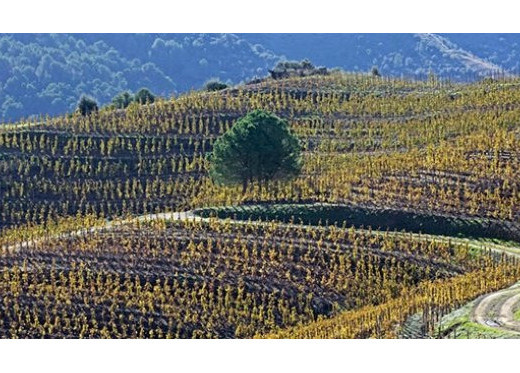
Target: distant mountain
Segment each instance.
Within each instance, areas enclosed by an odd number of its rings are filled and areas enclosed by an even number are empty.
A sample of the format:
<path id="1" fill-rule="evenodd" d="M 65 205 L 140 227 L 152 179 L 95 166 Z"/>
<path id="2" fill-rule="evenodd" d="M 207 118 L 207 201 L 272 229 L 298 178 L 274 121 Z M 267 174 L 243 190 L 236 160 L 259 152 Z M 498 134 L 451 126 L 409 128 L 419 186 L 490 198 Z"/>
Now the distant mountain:
<path id="1" fill-rule="evenodd" d="M 308 58 L 317 64 L 333 67 L 339 67 L 351 71 L 369 71 L 373 66 L 377 66 L 380 72 L 387 75 L 424 78 L 431 71 L 437 75 L 459 80 L 468 80 L 500 71 L 519 72 L 520 34 L 342 34 L 237 34 L 242 38 L 252 43 L 260 44 L 276 53 L 283 54 L 290 59 Z"/>
<path id="2" fill-rule="evenodd" d="M 215 77 L 222 80 L 236 83 L 254 76 L 267 74 L 267 70 L 281 58 L 259 45 L 253 45 L 233 34 L 128 34 L 5 34 L 0 36 L 0 119 L 9 120 L 40 113 L 53 115 L 73 110 L 81 93 L 91 95 L 102 104 L 106 104 L 118 93 L 126 90 L 135 91 L 142 87 L 147 87 L 157 94 L 167 96 L 173 93 L 200 88 L 206 80 Z"/>
<path id="3" fill-rule="evenodd" d="M 147 87 L 156 93 L 164 96 L 199 88 L 210 78 L 217 78 L 230 83 L 236 83 L 267 74 L 267 70 L 281 60 L 298 60 L 309 58 L 314 64 L 354 71 L 368 72 L 375 65 L 383 75 L 424 78 L 430 72 L 457 80 L 469 80 L 499 71 L 514 73 L 520 70 L 520 35 L 516 34 L 0 34 L 0 120 L 13 120 L 36 114 L 56 114 L 73 110 L 80 95 L 85 93 L 94 97 L 102 104 L 106 104 L 118 93 L 125 90 L 135 91 L 142 87 Z"/>

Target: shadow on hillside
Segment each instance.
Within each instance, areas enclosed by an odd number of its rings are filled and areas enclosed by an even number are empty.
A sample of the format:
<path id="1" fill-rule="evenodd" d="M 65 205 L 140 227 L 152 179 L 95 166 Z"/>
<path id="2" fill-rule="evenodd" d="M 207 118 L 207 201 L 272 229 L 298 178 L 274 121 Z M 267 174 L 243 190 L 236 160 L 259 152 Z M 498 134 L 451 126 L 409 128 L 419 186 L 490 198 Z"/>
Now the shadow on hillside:
<path id="1" fill-rule="evenodd" d="M 275 205 L 250 205 L 201 209 L 194 212 L 200 216 L 207 217 L 232 218 L 238 220 L 274 220 L 284 222 L 290 222 L 314 225 L 320 224 L 360 228 L 369 228 L 380 230 L 398 231 L 470 238 L 486 238 L 504 240 L 520 241 L 520 232 L 517 226 L 494 220 L 486 219 L 479 219 L 461 218 L 389 209 L 377 209 L 343 205 L 333 205 L 307 204 L 301 205 L 293 204 L 289 205 L 277 204 Z"/>

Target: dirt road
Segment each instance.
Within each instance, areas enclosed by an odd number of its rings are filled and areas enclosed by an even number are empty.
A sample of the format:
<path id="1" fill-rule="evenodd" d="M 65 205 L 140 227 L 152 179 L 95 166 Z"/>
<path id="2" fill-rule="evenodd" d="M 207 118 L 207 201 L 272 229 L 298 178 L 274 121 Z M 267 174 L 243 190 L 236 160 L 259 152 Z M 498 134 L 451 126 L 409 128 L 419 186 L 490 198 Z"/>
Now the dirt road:
<path id="1" fill-rule="evenodd" d="M 497 329 L 502 331 L 518 333 L 520 338 L 520 320 L 516 320 L 514 316 L 516 312 L 520 309 L 520 283 L 508 288 L 483 296 L 477 301 L 471 314 L 471 318 L 473 322 L 492 328 Z"/>
<path id="2" fill-rule="evenodd" d="M 105 231 L 127 224 L 137 222 L 141 222 L 157 220 L 169 220 L 173 221 L 178 220 L 203 220 L 204 218 L 197 216 L 190 211 L 185 212 L 180 212 L 164 213 L 143 215 L 135 218 L 120 220 L 115 220 L 107 222 L 105 225 L 90 228 L 82 229 L 75 231 L 63 233 L 50 237 L 46 237 L 36 240 L 29 240 L 2 247 L 2 251 L 15 252 L 21 249 L 29 248 L 46 240 L 52 239 L 69 238 L 78 237 L 90 233 Z"/>

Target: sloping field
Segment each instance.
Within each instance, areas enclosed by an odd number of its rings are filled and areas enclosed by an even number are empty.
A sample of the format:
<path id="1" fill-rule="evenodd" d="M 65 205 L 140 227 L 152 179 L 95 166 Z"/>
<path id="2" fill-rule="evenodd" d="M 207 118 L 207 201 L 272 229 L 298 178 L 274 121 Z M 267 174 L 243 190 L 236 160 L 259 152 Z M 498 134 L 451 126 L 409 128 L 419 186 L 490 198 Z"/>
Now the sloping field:
<path id="1" fill-rule="evenodd" d="M 174 99 L 120 111 L 104 110 L 89 117 L 71 116 L 38 119 L 32 124 L 0 128 L 0 236 L 2 264 L 0 334 L 5 337 L 281 337 L 344 338 L 393 337 L 408 317 L 420 313 L 428 332 L 442 315 L 481 295 L 510 286 L 520 279 L 519 267 L 514 258 L 453 241 L 417 238 L 418 233 L 509 240 L 520 241 L 520 82 L 513 79 L 462 85 L 436 81 L 414 82 L 336 73 L 326 76 L 260 82 L 213 93 L 196 92 Z M 287 119 L 304 146 L 304 170 L 296 180 L 270 183 L 266 189 L 254 184 L 243 194 L 240 187 L 217 186 L 208 178 L 206 157 L 216 138 L 252 109 L 265 109 Z M 310 221 L 278 221 L 273 217 L 254 223 L 219 220 L 131 221 L 132 216 L 244 205 L 303 204 L 346 206 L 353 211 L 330 220 L 323 210 Z M 369 235 L 363 228 L 408 231 L 416 234 Z M 88 229 L 124 217 L 125 224 L 109 224 L 103 229 Z"/>
<path id="2" fill-rule="evenodd" d="M 518 274 L 518 267 L 506 259 L 497 261 L 492 254 L 474 255 L 465 246 L 388 234 L 375 236 L 370 233 L 332 227 L 292 226 L 279 223 L 237 224 L 215 220 L 156 221 L 119 225 L 74 236 L 49 237 L 26 247 L 13 248 L 1 257 L 3 303 L 0 330 L 5 337 L 99 337 L 126 338 L 130 337 L 227 338 L 260 336 L 299 325 L 313 323 L 351 311 L 355 313 L 368 307 L 385 307 L 397 298 L 404 297 L 411 302 L 402 312 L 398 321 L 427 304 L 415 303 L 414 291 L 440 291 L 463 278 L 475 278 L 484 274 L 494 280 L 499 271 L 506 282 Z M 390 337 L 397 322 L 381 312 L 376 330 L 370 323 L 352 324 L 355 334 L 340 334 L 344 337 Z M 429 312 L 440 312 L 447 299 L 427 301 Z M 469 297 L 474 295 L 466 289 L 460 289 Z M 456 296 L 449 301 L 461 302 Z"/>
<path id="3" fill-rule="evenodd" d="M 239 201 L 321 201 L 381 205 L 471 216 L 518 220 L 518 127 L 518 86 L 516 82 L 462 86 L 404 82 L 334 74 L 328 77 L 298 79 L 253 85 L 214 94 L 197 93 L 171 101 L 120 111 L 107 111 L 87 118 L 79 117 L 46 118 L 29 127 L 24 124 L 18 129 L 0 129 L 0 179 L 1 224 L 8 227 L 31 222 L 43 222 L 68 215 L 89 214 L 106 217 L 190 209 L 207 205 L 235 203 Z M 216 188 L 207 179 L 205 157 L 215 138 L 232 125 L 234 120 L 255 108 L 270 110 L 289 120 L 294 131 L 301 139 L 306 151 L 304 172 L 299 179 L 285 185 L 273 185 L 262 197 L 254 187 L 243 197 L 237 190 Z"/>

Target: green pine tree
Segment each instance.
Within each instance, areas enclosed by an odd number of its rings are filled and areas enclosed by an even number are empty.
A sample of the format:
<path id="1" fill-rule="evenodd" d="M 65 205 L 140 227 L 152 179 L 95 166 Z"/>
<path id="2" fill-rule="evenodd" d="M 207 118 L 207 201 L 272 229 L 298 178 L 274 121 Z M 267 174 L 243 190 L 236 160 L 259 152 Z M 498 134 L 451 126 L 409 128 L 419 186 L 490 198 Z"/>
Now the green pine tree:
<path id="1" fill-rule="evenodd" d="M 210 163 L 210 174 L 215 182 L 226 185 L 241 184 L 245 193 L 249 184 L 256 181 L 265 186 L 271 180 L 289 179 L 298 175 L 301 170 L 302 163 L 301 158 L 301 149 L 298 139 L 292 134 L 286 121 L 272 114 L 257 109 L 239 120 L 230 129 L 215 142 L 212 153 L 209 157 Z"/>

